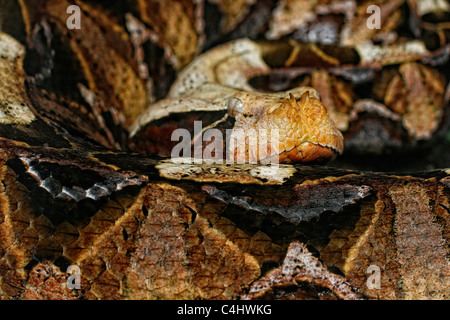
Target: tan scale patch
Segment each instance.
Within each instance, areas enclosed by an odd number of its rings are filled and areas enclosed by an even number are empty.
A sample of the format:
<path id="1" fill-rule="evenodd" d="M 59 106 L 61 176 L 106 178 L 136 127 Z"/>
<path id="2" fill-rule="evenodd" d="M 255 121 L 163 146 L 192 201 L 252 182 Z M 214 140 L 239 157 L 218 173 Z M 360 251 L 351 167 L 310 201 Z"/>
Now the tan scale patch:
<path id="1" fill-rule="evenodd" d="M 272 185 L 281 184 L 289 179 L 296 171 L 295 166 L 285 165 L 264 166 L 252 165 L 211 165 L 203 164 L 199 165 L 195 164 L 184 164 L 180 161 L 186 161 L 190 159 L 182 158 L 177 162 L 172 162 L 172 160 L 164 161 L 154 167 L 159 170 L 161 176 L 168 179 L 185 180 L 189 180 L 207 183 L 217 182 L 222 183 L 226 183 L 263 184 Z"/>

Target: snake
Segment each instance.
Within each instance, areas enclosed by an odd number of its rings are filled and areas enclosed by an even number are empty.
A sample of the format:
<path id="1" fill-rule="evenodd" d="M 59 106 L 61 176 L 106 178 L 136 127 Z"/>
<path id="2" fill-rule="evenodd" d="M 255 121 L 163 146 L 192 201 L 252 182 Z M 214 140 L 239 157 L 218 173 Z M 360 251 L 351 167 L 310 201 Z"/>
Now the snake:
<path id="1" fill-rule="evenodd" d="M 97 299 L 170 300 L 203 299 L 284 300 L 449 299 L 450 172 L 446 156 L 448 147 L 449 67 L 449 7 L 445 2 L 421 1 L 332 1 L 323 3 L 302 1 L 164 1 L 142 0 L 113 5 L 91 1 L 3 1 L 0 16 L 0 293 L 1 299 Z M 367 8 L 371 5 L 381 9 L 381 29 L 369 27 Z M 423 153 L 434 149 L 438 160 L 431 168 L 423 165 Z M 187 157 L 172 157 L 185 134 Z"/>
<path id="2" fill-rule="evenodd" d="M 275 156 L 278 163 L 294 162 L 302 163 L 325 160 L 343 152 L 343 136 L 329 117 L 326 109 L 320 101 L 318 93 L 314 88 L 302 86 L 288 92 L 266 93 L 258 92 L 247 83 L 249 78 L 269 72 L 270 68 L 263 60 L 261 46 L 247 39 L 242 39 L 211 50 L 183 70 L 169 91 L 167 98 L 154 103 L 140 115 L 130 129 L 132 139 L 138 135 L 138 131 L 144 131 L 157 120 L 167 124 L 168 120 L 160 120 L 172 114 L 192 109 L 196 112 L 206 111 L 215 113 L 226 109 L 226 116 L 213 123 L 214 128 L 222 127 L 226 130 L 228 117 L 233 118 L 234 122 L 230 139 L 235 139 L 236 145 L 221 146 L 225 153 L 231 152 L 236 162 L 267 162 Z M 256 136 L 263 130 L 278 131 L 277 137 L 259 145 L 264 152 L 260 154 L 258 148 L 252 151 L 248 137 Z M 139 138 L 147 145 L 150 140 L 144 136 Z M 169 156 L 161 150 L 159 154 Z M 242 152 L 238 152 L 241 147 Z"/>

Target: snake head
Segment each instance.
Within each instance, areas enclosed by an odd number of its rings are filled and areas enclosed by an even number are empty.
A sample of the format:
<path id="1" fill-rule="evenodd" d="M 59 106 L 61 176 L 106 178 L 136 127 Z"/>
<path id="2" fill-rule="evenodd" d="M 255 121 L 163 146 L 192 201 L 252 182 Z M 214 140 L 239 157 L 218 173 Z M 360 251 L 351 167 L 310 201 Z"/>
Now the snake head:
<path id="1" fill-rule="evenodd" d="M 285 142 L 280 144 L 280 150 L 284 150 L 284 155 L 289 162 L 325 162 L 332 159 L 343 152 L 343 135 L 336 127 L 334 123 L 330 118 L 327 109 L 317 97 L 310 97 L 309 92 L 305 92 L 298 101 L 291 93 L 284 107 L 274 111 L 274 116 L 284 120 L 287 124 L 285 134 L 280 140 Z M 283 152 L 279 157 L 283 157 Z"/>
<path id="2" fill-rule="evenodd" d="M 251 99 L 248 94 L 233 98 L 230 102 L 228 111 L 236 120 L 232 136 L 235 142 L 231 147 L 245 149 L 245 156 L 249 161 L 268 162 L 275 159 L 280 163 L 324 163 L 330 161 L 343 152 L 343 136 L 330 118 L 326 108 L 319 99 L 318 95 L 312 87 L 309 91 L 302 92 L 300 98 L 296 98 L 293 94 L 289 92 L 289 98 L 261 94 Z M 261 132 L 266 132 L 266 138 L 262 142 L 251 138 L 255 136 L 261 137 Z M 239 159 L 244 156 L 243 152 L 234 152 L 235 159 Z"/>

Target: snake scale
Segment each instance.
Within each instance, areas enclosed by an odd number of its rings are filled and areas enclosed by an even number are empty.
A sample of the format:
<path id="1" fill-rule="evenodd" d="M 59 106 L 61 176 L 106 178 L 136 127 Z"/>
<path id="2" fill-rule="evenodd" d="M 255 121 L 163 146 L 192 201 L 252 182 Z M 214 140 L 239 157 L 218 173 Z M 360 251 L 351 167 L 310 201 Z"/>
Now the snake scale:
<path id="1" fill-rule="evenodd" d="M 450 299 L 450 178 L 448 140 L 450 7 L 446 1 L 410 0 L 406 1 L 204 0 L 67 1 L 3 0 L 0 4 L 0 291 L 1 299 L 442 299 Z M 279 128 L 279 147 L 270 146 L 264 154 L 251 153 L 248 137 L 237 135 L 236 142 L 244 144 L 245 155 L 255 163 L 233 164 L 183 162 L 175 163 L 168 158 L 177 142 L 170 139 L 175 128 L 185 128 L 191 135 L 195 152 L 195 120 L 221 134 L 233 128 Z M 368 7 L 380 9 L 380 28 L 369 27 Z M 78 267 L 79 287 L 70 287 L 68 268 Z M 278 157 L 278 166 L 267 165 L 262 160 Z M 68 27 L 78 17 L 81 29 Z M 209 147 L 202 141 L 201 151 Z"/>

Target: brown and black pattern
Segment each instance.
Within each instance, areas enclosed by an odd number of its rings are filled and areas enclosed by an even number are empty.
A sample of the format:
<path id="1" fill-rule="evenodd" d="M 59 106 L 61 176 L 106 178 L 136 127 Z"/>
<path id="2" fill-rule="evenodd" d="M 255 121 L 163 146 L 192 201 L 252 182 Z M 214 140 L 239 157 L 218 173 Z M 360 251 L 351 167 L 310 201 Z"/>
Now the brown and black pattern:
<path id="1" fill-rule="evenodd" d="M 285 10 L 273 1 L 166 1 L 122 1 L 117 5 L 107 1 L 4 1 L 0 3 L 0 31 L 0 51 L 0 235 L 0 299 L 450 299 L 449 235 L 450 231 L 450 174 L 446 142 L 441 138 L 447 129 L 445 120 L 448 109 L 448 12 L 419 12 L 414 1 L 380 1 L 390 17 L 388 34 L 355 32 L 344 39 L 342 30 L 354 30 L 363 20 L 363 5 L 354 7 L 354 19 L 348 22 L 341 1 L 311 9 L 314 19 L 288 28 L 274 28 L 279 21 L 289 21 L 295 10 Z M 261 40 L 273 37 L 283 29 L 288 37 L 300 42 L 318 41 L 303 47 L 327 59 L 308 58 L 317 62 L 317 70 L 308 70 L 300 58 L 292 62 L 296 72 L 281 69 L 269 79 L 254 79 L 262 86 L 276 91 L 293 84 L 316 85 L 346 120 L 346 148 L 356 153 L 328 166 L 281 165 L 275 170 L 254 166 L 174 165 L 154 155 L 130 153 L 127 137 L 128 126 L 146 104 L 164 97 L 179 70 L 201 52 L 221 42 L 246 36 Z M 433 55 L 388 64 L 360 66 L 354 49 L 339 50 L 344 44 L 361 38 L 387 44 L 394 29 L 400 37 L 423 40 Z M 442 108 L 443 118 L 426 117 L 424 122 L 436 129 L 424 140 L 414 140 L 424 132 L 402 127 L 401 114 L 414 115 L 414 103 L 430 100 L 429 109 Z M 82 10 L 82 33 L 65 28 L 67 5 L 78 4 Z M 81 289 L 69 289 L 67 267 L 77 265 L 81 272 Z M 325 46 L 317 27 L 324 24 L 332 31 L 331 46 Z M 371 265 L 379 270 L 380 287 L 370 287 Z M 438 159 L 427 168 L 425 152 L 438 155 Z M 405 93 L 401 100 L 395 97 L 398 91 Z M 271 57 L 274 68 L 281 66 Z M 379 171 L 403 169 L 395 173 Z M 302 0 L 289 5 L 302 5 Z"/>
<path id="2" fill-rule="evenodd" d="M 195 174 L 180 180 L 159 177 L 155 162 L 149 161 L 138 175 L 125 174 L 129 168 L 124 165 L 116 171 L 99 163 L 66 163 L 63 154 L 52 156 L 53 164 L 43 159 L 27 164 L 20 148 L 12 148 L 2 154 L 1 227 L 1 290 L 3 297 L 26 299 L 34 298 L 143 299 L 294 298 L 318 299 L 359 298 L 391 299 L 448 298 L 450 294 L 447 281 L 449 272 L 448 247 L 449 200 L 448 171 L 436 170 L 419 176 L 360 173 L 319 167 L 295 167 L 295 172 L 281 184 L 247 182 L 248 168 L 232 168 L 235 182 L 204 182 Z M 81 270 L 81 290 L 69 290 L 66 285 L 68 266 L 76 264 Z M 380 289 L 368 289 L 369 265 L 380 267 Z M 116 185 L 93 200 L 83 192 L 103 182 L 103 186 Z M 67 191 L 58 193 L 44 183 L 46 170 L 54 175 L 54 184 L 60 184 Z M 70 175 L 77 186 L 64 187 L 64 177 Z M 286 260 L 300 244 L 303 249 L 302 254 Z M 118 190 L 120 183 L 127 185 Z M 312 267 L 323 271 L 310 271 Z"/>

